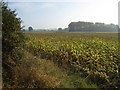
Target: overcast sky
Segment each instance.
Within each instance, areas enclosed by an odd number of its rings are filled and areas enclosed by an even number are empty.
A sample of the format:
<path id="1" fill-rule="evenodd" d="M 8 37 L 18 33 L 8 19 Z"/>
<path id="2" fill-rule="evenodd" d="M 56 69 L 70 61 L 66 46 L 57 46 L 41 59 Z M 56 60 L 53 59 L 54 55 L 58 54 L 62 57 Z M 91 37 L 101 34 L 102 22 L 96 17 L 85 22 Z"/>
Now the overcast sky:
<path id="1" fill-rule="evenodd" d="M 46 29 L 57 28 L 61 27 L 63 28 L 67 28 L 69 23 L 72 22 L 82 21 L 95 22 L 101 22 L 109 24 L 109 23 L 118 24 L 118 1 L 120 0 L 21 0 L 17 0 L 17 2 L 14 0 L 6 0 L 9 2 L 8 5 L 12 10 L 16 9 L 17 14 L 18 12 L 18 17 L 20 17 L 23 21 L 23 23 L 21 24 L 25 25 L 25 28 L 27 28 L 30 26 L 31 26 L 35 29 L 41 29 L 45 28 Z"/>

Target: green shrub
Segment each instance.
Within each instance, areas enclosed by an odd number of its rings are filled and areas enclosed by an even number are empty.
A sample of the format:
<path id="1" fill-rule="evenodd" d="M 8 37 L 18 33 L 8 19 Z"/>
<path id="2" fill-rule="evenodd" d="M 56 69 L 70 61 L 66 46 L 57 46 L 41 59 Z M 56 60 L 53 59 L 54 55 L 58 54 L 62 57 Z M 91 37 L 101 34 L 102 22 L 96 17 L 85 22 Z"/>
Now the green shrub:
<path id="1" fill-rule="evenodd" d="M 12 78 L 13 74 L 12 72 L 12 68 L 16 66 L 16 63 L 19 59 L 20 58 L 15 56 L 18 56 L 16 55 L 21 53 L 15 52 L 14 51 L 17 47 L 21 46 L 24 41 L 24 36 L 22 32 L 21 31 L 22 28 L 21 25 L 22 20 L 21 19 L 16 17 L 17 16 L 16 11 L 9 9 L 6 3 L 2 2 L 1 5 L 2 3 L 2 45 L 3 43 L 2 48 L 2 59 L 3 75 L 3 83 L 6 83 L 4 82 L 12 84 Z"/>

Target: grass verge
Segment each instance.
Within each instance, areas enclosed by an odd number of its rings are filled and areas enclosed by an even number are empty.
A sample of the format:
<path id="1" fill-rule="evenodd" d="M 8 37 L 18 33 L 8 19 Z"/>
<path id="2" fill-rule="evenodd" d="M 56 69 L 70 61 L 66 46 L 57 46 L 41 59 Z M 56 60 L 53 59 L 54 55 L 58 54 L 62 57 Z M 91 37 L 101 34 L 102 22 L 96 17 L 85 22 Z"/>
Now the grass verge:
<path id="1" fill-rule="evenodd" d="M 14 78 L 13 83 L 14 81 L 14 86 L 11 87 L 14 88 L 97 88 L 97 86 L 95 84 L 91 83 L 87 83 L 85 79 L 84 81 L 84 78 L 80 77 L 80 75 L 76 74 L 68 74 L 67 71 L 59 67 L 55 64 L 54 63 L 54 62 L 50 60 L 40 59 L 37 57 L 26 51 L 24 51 L 25 55 L 24 59 L 21 62 L 15 69 L 14 67 Z"/>

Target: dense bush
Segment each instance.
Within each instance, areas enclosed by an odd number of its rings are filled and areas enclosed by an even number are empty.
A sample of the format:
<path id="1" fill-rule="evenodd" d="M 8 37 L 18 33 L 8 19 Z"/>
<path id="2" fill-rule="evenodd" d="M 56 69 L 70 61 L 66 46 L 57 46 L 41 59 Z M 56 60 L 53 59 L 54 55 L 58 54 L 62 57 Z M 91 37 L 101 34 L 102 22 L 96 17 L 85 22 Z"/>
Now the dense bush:
<path id="1" fill-rule="evenodd" d="M 2 48 L 2 59 L 3 75 L 3 83 L 8 82 L 6 83 L 10 83 L 13 84 L 11 83 L 12 81 L 13 72 L 12 74 L 12 68 L 16 66 L 17 61 L 21 58 L 20 55 L 18 56 L 20 57 L 16 57 L 18 53 L 19 54 L 23 55 L 22 54 L 18 52 L 14 52 L 15 48 L 16 48 L 21 45 L 22 45 L 22 43 L 24 40 L 24 36 L 22 32 L 21 31 L 22 27 L 21 26 L 21 21 L 22 23 L 21 19 L 16 17 L 17 16 L 16 11 L 11 11 L 13 10 L 9 9 L 6 3 L 2 2 L 2 45 L 3 43 Z"/>

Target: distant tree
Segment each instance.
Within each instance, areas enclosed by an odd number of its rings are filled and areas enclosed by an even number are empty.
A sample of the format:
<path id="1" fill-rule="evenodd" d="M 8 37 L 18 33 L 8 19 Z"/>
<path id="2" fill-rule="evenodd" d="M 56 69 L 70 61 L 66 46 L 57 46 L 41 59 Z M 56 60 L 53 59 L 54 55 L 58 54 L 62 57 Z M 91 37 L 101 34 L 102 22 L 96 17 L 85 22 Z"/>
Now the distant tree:
<path id="1" fill-rule="evenodd" d="M 24 31 L 25 31 L 25 29 L 21 30 Z"/>
<path id="2" fill-rule="evenodd" d="M 28 27 L 29 32 L 30 31 L 33 31 L 33 28 L 32 27 Z"/>
<path id="3" fill-rule="evenodd" d="M 58 28 L 59 31 L 63 30 L 61 29 L 63 28 Z"/>
<path id="4" fill-rule="evenodd" d="M 68 28 L 64 28 L 64 30 L 70 30 Z"/>

